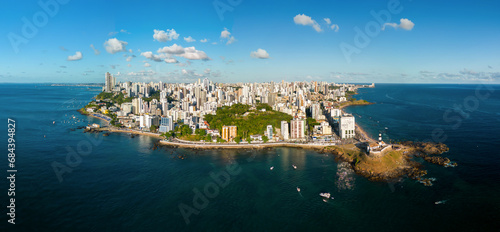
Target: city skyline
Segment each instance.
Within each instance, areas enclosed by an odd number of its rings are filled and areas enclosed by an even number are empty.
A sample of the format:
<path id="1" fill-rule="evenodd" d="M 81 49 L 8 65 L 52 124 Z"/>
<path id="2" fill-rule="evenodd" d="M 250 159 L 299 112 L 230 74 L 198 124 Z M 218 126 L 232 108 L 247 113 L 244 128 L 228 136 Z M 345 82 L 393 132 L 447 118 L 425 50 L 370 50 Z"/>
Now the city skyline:
<path id="1" fill-rule="evenodd" d="M 325 3 L 320 1 L 307 2 L 293 1 L 258 2 L 240 1 L 209 1 L 143 2 L 118 5 L 114 2 L 98 3 L 105 6 L 95 7 L 97 2 L 55 1 L 24 4 L 8 1 L 1 14 L 3 41 L 0 45 L 0 83 L 79 83 L 102 82 L 102 74 L 109 71 L 118 81 L 185 83 L 207 78 L 219 83 L 284 81 L 321 81 L 341 83 L 500 83 L 500 60 L 498 56 L 500 32 L 495 25 L 500 19 L 497 11 L 499 3 L 492 1 L 480 4 L 463 1 L 450 3 L 424 1 L 334 2 Z"/>

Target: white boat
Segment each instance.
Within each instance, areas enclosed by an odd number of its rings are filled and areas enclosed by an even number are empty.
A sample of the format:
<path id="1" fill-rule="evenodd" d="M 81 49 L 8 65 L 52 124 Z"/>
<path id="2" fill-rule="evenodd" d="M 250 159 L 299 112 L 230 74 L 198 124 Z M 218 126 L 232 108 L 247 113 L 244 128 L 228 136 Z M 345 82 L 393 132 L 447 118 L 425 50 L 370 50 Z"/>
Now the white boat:
<path id="1" fill-rule="evenodd" d="M 444 204 L 447 200 L 441 200 L 443 201 L 439 201 L 435 202 L 436 205 L 440 204 Z"/>
<path id="2" fill-rule="evenodd" d="M 295 169 L 297 169 L 297 166 L 293 165 L 291 166 Z"/>
<path id="3" fill-rule="evenodd" d="M 297 187 L 297 191 L 300 192 L 301 191 L 299 187 Z"/>
<path id="4" fill-rule="evenodd" d="M 55 124 L 55 121 L 53 121 L 53 124 Z"/>
<path id="5" fill-rule="evenodd" d="M 331 194 L 329 193 L 320 193 L 319 195 L 322 197 L 326 198 L 330 198 Z"/>
<path id="6" fill-rule="evenodd" d="M 270 170 L 273 170 L 274 168 L 274 166 L 270 167 Z"/>

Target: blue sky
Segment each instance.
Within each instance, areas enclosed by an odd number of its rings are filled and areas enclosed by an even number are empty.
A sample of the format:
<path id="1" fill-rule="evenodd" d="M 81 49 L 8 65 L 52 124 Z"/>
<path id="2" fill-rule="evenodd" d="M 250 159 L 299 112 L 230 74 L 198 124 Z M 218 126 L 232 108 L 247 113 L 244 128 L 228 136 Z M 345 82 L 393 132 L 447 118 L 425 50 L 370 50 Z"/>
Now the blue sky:
<path id="1" fill-rule="evenodd" d="M 217 82 L 233 82 L 298 81 L 418 83 L 500 83 L 500 2 L 496 1 L 357 1 L 258 1 L 254 0 L 114 1 L 40 0 L 48 5 L 48 10 L 36 1 L 23 1 L 5 0 L 0 11 L 0 82 L 53 82 L 60 83 L 103 82 L 105 71 L 113 74 L 121 81 L 138 81 L 189 82 L 206 77 Z M 385 16 L 378 20 L 372 13 Z M 197 40 L 190 43 L 188 37 Z"/>

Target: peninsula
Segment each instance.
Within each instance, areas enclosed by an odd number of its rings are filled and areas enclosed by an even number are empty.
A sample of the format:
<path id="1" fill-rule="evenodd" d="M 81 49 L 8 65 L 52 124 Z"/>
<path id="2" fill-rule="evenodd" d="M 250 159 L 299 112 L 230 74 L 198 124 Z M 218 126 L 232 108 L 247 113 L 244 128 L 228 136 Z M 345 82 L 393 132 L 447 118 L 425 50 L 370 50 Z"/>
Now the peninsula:
<path id="1" fill-rule="evenodd" d="M 422 177 L 427 173 L 413 159 L 420 156 L 427 161 L 445 166 L 455 166 L 449 159 L 438 156 L 449 149 L 443 144 L 421 144 L 408 142 L 397 144 L 386 144 L 381 137 L 377 140 L 370 138 L 355 122 L 355 116 L 345 113 L 342 109 L 347 106 L 373 104 L 363 100 L 354 98 L 359 88 L 374 88 L 375 84 L 367 85 L 344 84 L 321 82 L 295 82 L 239 83 L 235 84 L 215 83 L 206 78 L 193 83 L 142 83 L 124 82 L 116 83 L 115 77 L 106 72 L 104 90 L 78 112 L 98 118 L 107 122 L 105 126 L 94 124 L 87 127 L 86 132 L 119 132 L 160 137 L 160 145 L 198 149 L 256 149 L 274 147 L 298 147 L 318 150 L 333 155 L 338 159 L 349 163 L 355 172 L 372 180 L 386 180 L 407 176 L 415 179 L 426 185 L 431 185 L 431 179 Z"/>

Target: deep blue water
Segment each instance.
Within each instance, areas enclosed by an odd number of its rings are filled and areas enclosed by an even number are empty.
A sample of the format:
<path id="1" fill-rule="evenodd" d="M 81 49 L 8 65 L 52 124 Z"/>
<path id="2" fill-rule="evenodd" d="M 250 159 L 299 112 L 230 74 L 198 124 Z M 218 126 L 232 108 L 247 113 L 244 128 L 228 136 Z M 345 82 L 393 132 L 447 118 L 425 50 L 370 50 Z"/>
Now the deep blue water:
<path id="1" fill-rule="evenodd" d="M 478 99 L 475 92 L 479 85 L 378 85 L 373 89 L 361 89 L 358 97 L 377 104 L 367 106 L 351 107 L 346 110 L 356 115 L 358 123 L 374 137 L 381 132 L 385 140 L 433 140 L 432 131 L 442 129 L 446 139 L 438 135 L 451 149 L 445 154 L 460 165 L 455 168 L 445 168 L 425 163 L 429 176 L 437 179 L 433 187 L 426 187 L 412 180 L 405 179 L 398 183 L 371 182 L 356 175 L 332 157 L 302 149 L 284 148 L 260 151 L 194 151 L 182 149 L 150 150 L 156 139 L 144 136 L 131 137 L 124 134 L 112 134 L 107 137 L 85 134 L 80 130 L 69 130 L 98 120 L 80 115 L 76 110 L 86 104 L 101 89 L 82 87 L 56 87 L 32 84 L 26 85 L 2 84 L 0 88 L 1 117 L 5 130 L 0 136 L 3 144 L 7 143 L 7 118 L 16 119 L 16 225 L 7 224 L 8 184 L 2 176 L 0 197 L 3 210 L 0 231 L 299 231 L 495 231 L 500 225 L 500 161 L 498 149 L 500 142 L 500 86 L 488 86 L 493 89 L 480 91 L 481 96 L 490 91 L 489 97 Z M 208 187 L 207 205 L 197 210 L 193 202 L 196 190 L 204 191 Z M 228 168 L 234 173 L 218 188 L 209 173 L 227 172 Z M 190 216 L 187 225 L 179 209 L 180 204 L 197 211 Z M 55 163 L 71 169 L 59 180 L 53 169 Z M 465 103 L 470 111 L 447 114 L 448 119 L 442 118 L 448 110 Z M 335 199 L 323 202 L 318 194 L 324 191 L 331 192 Z M 7 167 L 7 150 L 4 144 L 4 158 L 0 159 L 0 167 Z M 445 204 L 434 205 L 439 200 L 447 200 Z M 302 189 L 300 195 L 296 190 L 297 185 Z M 292 164 L 298 165 L 298 169 L 293 171 Z M 197 204 L 206 203 L 198 199 Z"/>

